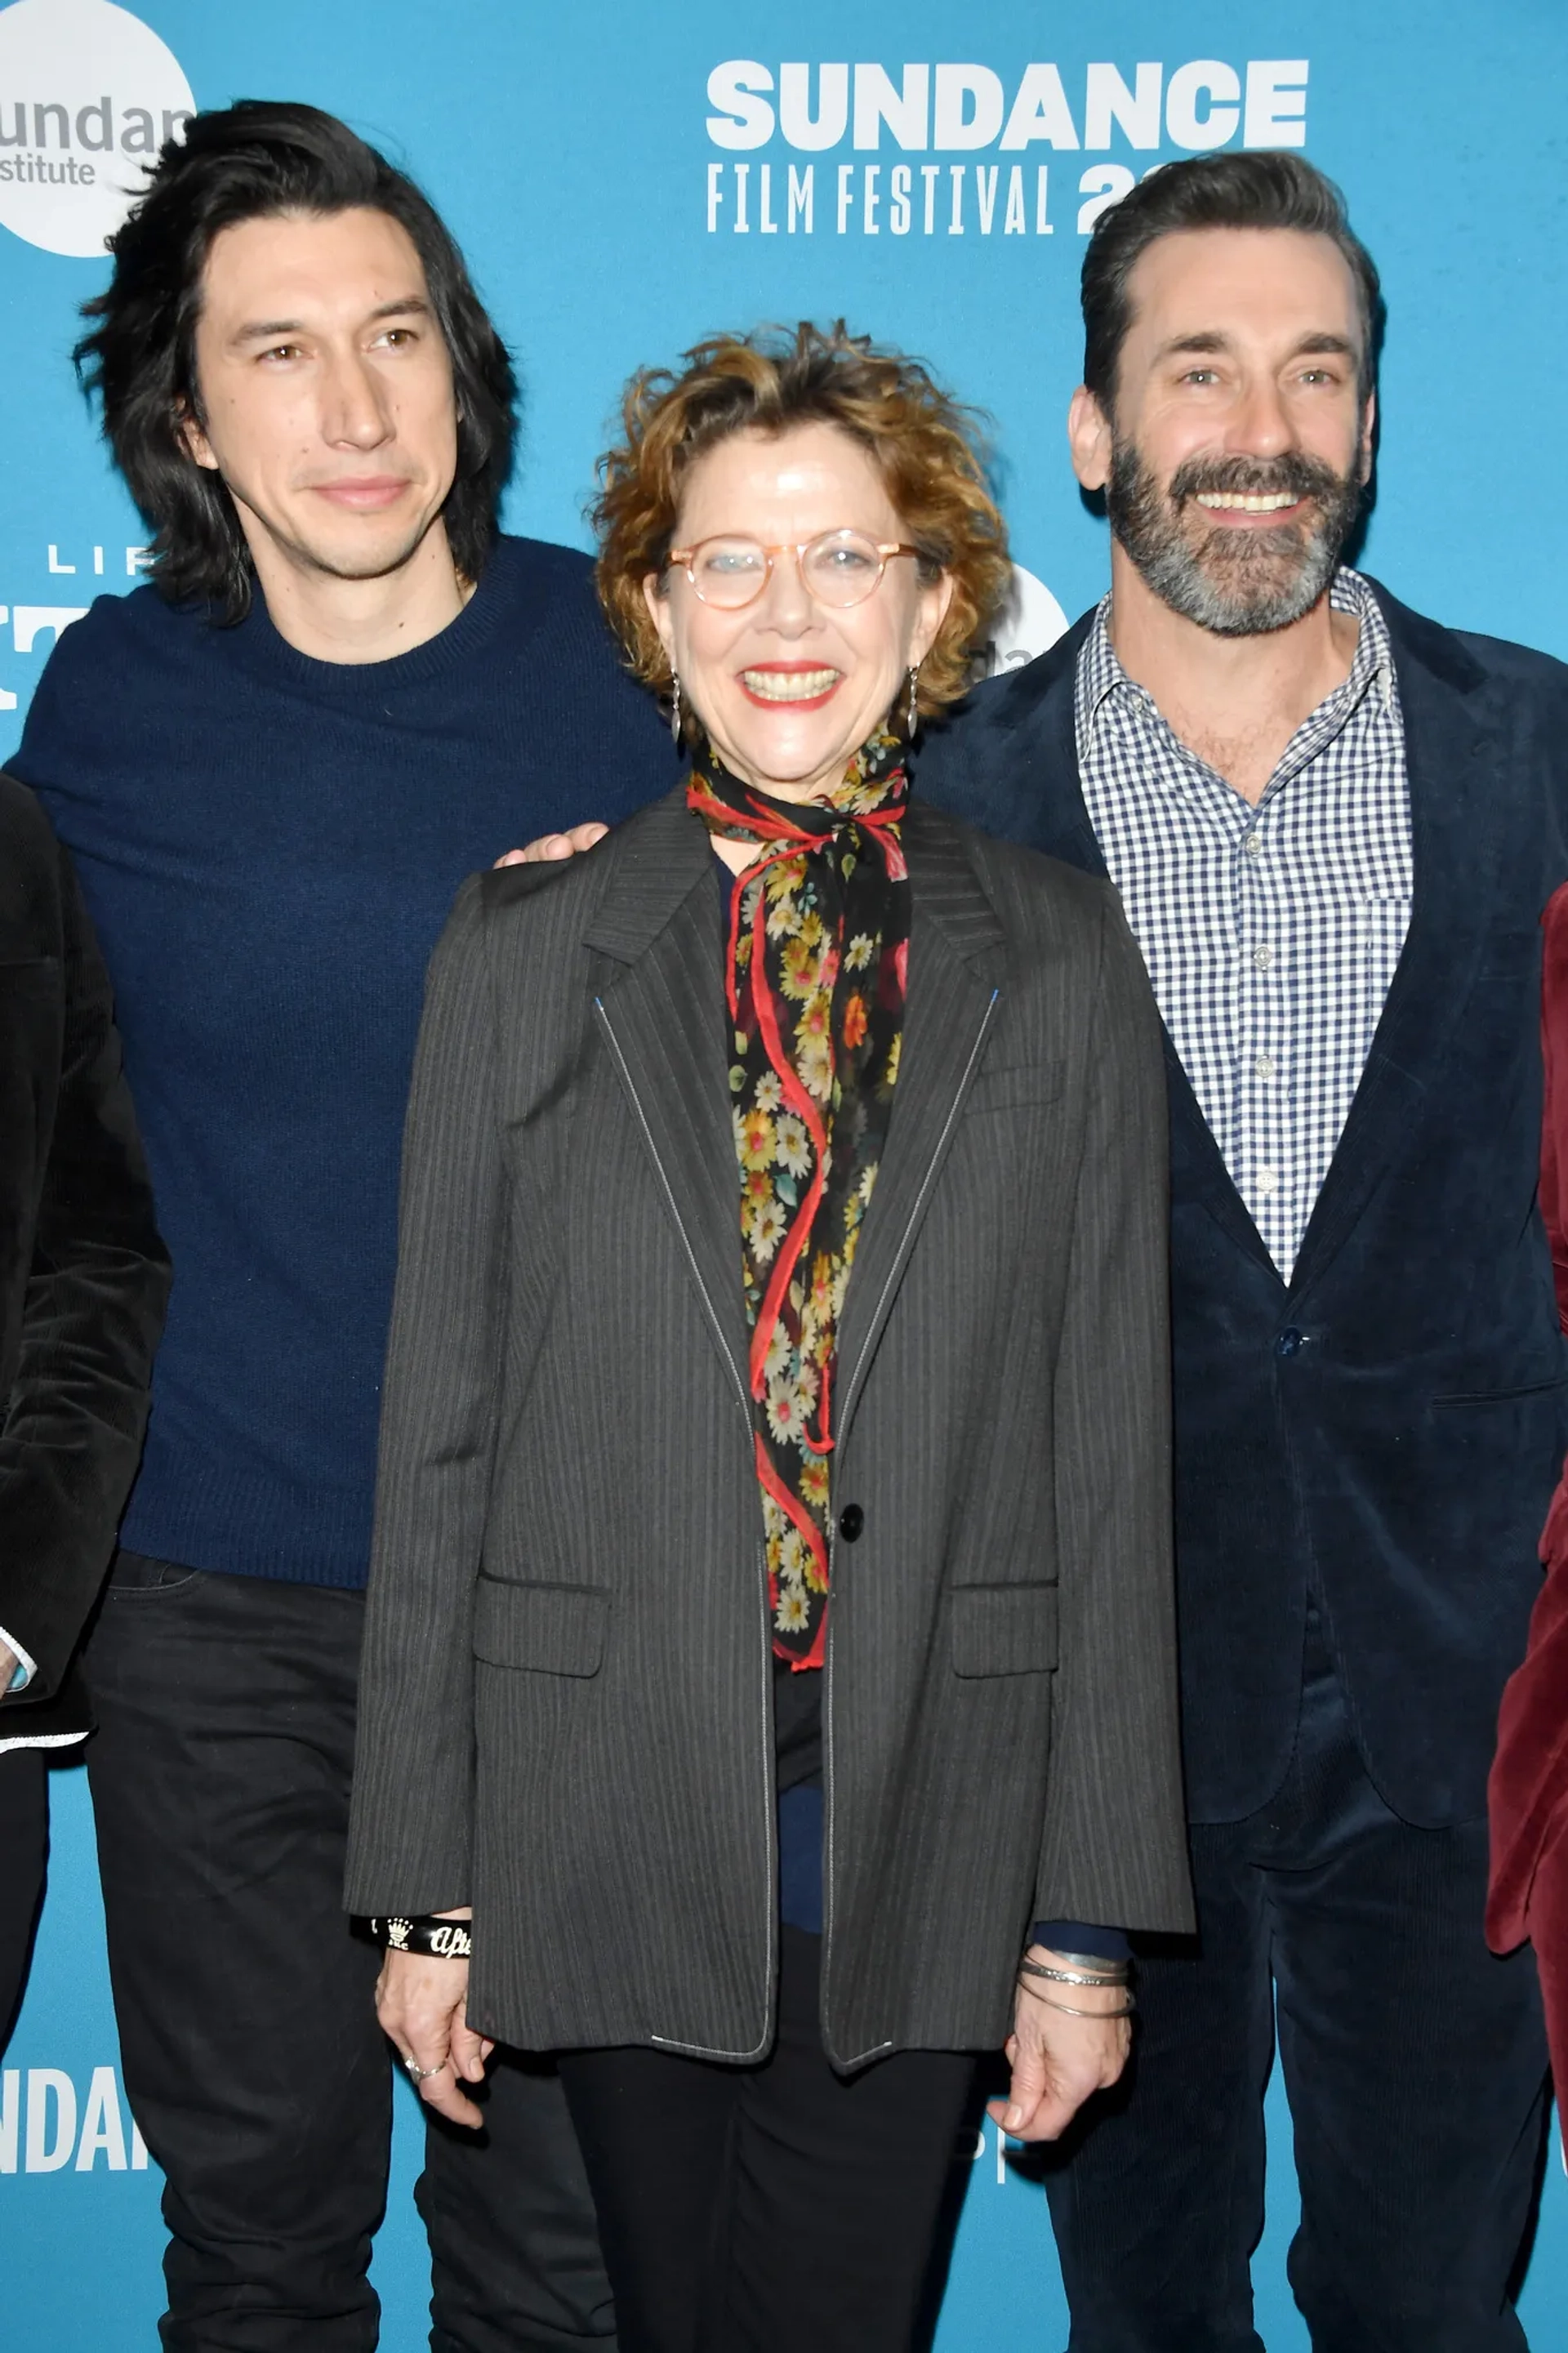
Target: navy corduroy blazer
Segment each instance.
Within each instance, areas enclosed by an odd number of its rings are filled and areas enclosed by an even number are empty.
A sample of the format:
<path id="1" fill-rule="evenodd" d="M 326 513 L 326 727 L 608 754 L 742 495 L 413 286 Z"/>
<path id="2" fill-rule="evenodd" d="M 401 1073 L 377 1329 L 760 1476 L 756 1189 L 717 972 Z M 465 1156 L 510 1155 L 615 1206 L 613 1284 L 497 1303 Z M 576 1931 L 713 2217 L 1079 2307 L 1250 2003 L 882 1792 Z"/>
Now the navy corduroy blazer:
<path id="1" fill-rule="evenodd" d="M 1238 1820 L 1264 1802 L 1284 1776 L 1297 1725 L 1306 1602 L 1320 1600 L 1367 1767 L 1386 1801 L 1408 1821 L 1436 1827 L 1481 1812 L 1502 1684 L 1521 1657 L 1539 1577 L 1537 1541 L 1568 1440 L 1568 1366 L 1536 1198 L 1540 1147 L 1540 914 L 1568 871 L 1568 666 L 1511 643 L 1448 631 L 1376 590 L 1392 638 L 1406 732 L 1415 870 L 1412 923 L 1363 1079 L 1288 1285 L 1274 1268 L 1230 1176 L 1170 1044 L 1178 1596 L 1189 1810 L 1197 1821 Z M 1091 615 L 1043 657 L 984 688 L 920 759 L 921 790 L 972 824 L 1102 874 L 1106 869 L 1082 797 L 1076 748 L 1074 672 Z"/>

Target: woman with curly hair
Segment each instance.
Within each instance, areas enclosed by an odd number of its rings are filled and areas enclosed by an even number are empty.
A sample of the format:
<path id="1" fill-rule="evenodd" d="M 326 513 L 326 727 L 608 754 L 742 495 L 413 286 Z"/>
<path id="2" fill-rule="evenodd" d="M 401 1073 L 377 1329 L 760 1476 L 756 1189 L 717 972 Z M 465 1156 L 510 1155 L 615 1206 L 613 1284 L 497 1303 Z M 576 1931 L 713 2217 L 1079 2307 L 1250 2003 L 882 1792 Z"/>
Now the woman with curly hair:
<path id="1" fill-rule="evenodd" d="M 1144 973 L 1109 885 L 970 832 L 910 796 L 908 754 L 921 721 L 959 698 L 1008 579 L 1005 541 L 970 420 L 912 360 L 804 324 L 794 336 L 721 337 L 632 384 L 597 503 L 600 592 L 636 674 L 665 701 L 691 765 L 682 786 L 568 865 L 519 865 L 466 885 L 433 966 L 405 1147 L 402 1258 L 386 1381 L 350 1897 L 391 1928 L 380 2014 L 428 2102 L 465 2123 L 490 2039 L 557 2053 L 599 2213 L 623 2352 L 907 2347 L 977 2054 L 1006 2042 L 1012 2085 L 992 2113 L 1019 2137 L 1049 2138 L 1124 2064 L 1132 2005 L 1120 1931 L 1187 1927 L 1170 1571 L 1162 1050 Z"/>

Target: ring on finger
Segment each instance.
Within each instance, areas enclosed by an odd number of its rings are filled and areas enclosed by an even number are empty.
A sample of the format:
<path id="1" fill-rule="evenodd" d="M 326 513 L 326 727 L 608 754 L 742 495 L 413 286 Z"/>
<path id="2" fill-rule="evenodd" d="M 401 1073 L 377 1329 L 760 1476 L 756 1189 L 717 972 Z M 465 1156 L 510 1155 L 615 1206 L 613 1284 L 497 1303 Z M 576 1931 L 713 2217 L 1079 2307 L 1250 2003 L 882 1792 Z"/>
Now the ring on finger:
<path id="1" fill-rule="evenodd" d="M 417 2084 L 429 2079 L 444 2072 L 448 2063 L 444 2061 L 435 2067 L 422 2067 L 412 2054 L 405 2054 L 402 2063 L 413 2080 Z"/>

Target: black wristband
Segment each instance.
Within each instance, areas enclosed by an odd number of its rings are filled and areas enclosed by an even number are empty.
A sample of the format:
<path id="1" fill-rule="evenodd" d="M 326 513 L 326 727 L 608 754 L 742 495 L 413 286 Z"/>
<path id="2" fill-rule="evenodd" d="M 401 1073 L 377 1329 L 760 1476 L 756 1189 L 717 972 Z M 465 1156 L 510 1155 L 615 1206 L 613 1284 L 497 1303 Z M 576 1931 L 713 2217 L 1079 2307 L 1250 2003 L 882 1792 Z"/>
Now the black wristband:
<path id="1" fill-rule="evenodd" d="M 468 1924 L 431 1915 L 372 1917 L 367 1925 L 373 1940 L 387 1949 L 444 1958 L 470 1958 L 473 1946 Z"/>

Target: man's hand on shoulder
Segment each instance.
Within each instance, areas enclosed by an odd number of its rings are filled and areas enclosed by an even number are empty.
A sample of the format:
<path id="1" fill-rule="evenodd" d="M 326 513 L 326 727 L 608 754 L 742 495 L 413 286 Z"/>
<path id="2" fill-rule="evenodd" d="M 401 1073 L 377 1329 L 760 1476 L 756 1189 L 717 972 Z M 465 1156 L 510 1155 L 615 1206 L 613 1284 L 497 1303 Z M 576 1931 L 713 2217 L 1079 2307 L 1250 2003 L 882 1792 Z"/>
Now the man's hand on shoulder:
<path id="1" fill-rule="evenodd" d="M 494 865 L 499 869 L 526 863 L 563 860 L 590 849 L 605 837 L 609 828 L 602 823 L 595 821 L 578 825 L 566 831 L 538 838 L 521 849 L 510 849 L 497 859 Z"/>

